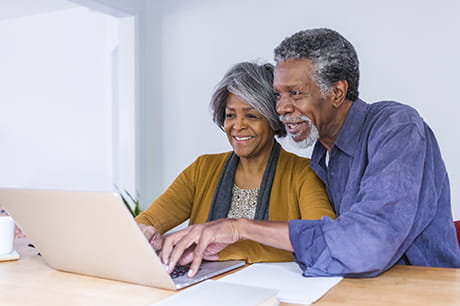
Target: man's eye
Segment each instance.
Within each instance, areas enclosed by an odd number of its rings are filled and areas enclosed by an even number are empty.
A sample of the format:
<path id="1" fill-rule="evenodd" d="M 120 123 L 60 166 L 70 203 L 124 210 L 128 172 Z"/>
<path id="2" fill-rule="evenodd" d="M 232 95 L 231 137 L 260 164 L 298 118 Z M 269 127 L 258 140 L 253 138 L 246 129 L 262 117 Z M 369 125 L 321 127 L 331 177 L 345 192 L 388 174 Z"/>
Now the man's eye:
<path id="1" fill-rule="evenodd" d="M 300 91 L 296 91 L 292 90 L 294 91 L 290 91 L 290 95 L 293 96 L 300 96 L 301 94 L 301 92 Z"/>
<path id="2" fill-rule="evenodd" d="M 235 115 L 231 113 L 227 113 L 226 115 L 225 113 L 225 117 L 228 118 L 233 118 Z"/>
<path id="3" fill-rule="evenodd" d="M 277 92 L 275 92 L 274 95 L 275 99 L 278 100 L 281 98 L 281 94 Z"/>

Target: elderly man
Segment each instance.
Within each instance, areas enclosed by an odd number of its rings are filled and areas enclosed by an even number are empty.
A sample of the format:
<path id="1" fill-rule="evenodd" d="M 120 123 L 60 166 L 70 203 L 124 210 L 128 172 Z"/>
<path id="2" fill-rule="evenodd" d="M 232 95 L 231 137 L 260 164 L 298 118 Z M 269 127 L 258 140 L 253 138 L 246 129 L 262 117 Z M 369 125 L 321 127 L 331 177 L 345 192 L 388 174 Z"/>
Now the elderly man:
<path id="1" fill-rule="evenodd" d="M 368 104 L 358 98 L 359 66 L 357 55 L 351 43 L 335 31 L 327 29 L 314 29 L 299 32 L 284 40 L 275 50 L 276 65 L 274 83 L 278 111 L 292 140 L 304 148 L 316 143 L 311 160 L 311 167 L 325 184 L 331 202 L 337 214 L 336 220 L 324 217 L 320 220 L 292 220 L 288 222 L 255 221 L 244 219 L 224 219 L 191 227 L 170 236 L 165 241 L 161 255 L 163 261 L 171 270 L 176 263 L 192 262 L 190 275 L 194 275 L 203 258 L 215 258 L 215 254 L 229 244 L 241 239 L 249 239 L 272 246 L 292 251 L 305 276 L 319 276 L 342 275 L 348 277 L 373 277 L 397 264 L 460 268 L 460 253 L 451 214 L 449 179 L 437 143 L 432 131 L 413 108 L 394 102 L 381 102 Z"/>

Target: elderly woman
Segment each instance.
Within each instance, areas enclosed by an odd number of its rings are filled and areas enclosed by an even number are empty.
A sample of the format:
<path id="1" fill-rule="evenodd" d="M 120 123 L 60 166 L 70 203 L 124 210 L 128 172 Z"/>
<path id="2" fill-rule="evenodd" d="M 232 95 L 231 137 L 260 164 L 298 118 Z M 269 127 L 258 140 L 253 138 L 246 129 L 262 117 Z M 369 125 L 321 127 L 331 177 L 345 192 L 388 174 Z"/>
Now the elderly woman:
<path id="1" fill-rule="evenodd" d="M 275 108 L 276 103 L 273 92 L 273 65 L 244 62 L 235 65 L 226 73 L 213 94 L 210 105 L 214 122 L 225 132 L 234 151 L 225 153 L 201 156 L 181 173 L 169 187 L 149 208 L 139 215 L 136 219 L 144 234 L 156 250 L 161 248 L 163 233 L 190 218 L 190 224 L 196 224 L 223 218 L 239 218 L 286 221 L 293 219 L 318 219 L 324 216 L 335 217 L 334 213 L 329 203 L 323 184 L 309 167 L 309 160 L 284 151 L 276 141 L 274 136 L 284 137 L 286 133 L 283 125 L 279 120 Z M 227 247 L 219 253 L 218 260 L 243 259 L 249 263 L 267 261 L 293 261 L 291 252 L 270 247 L 247 240 L 241 240 Z"/>

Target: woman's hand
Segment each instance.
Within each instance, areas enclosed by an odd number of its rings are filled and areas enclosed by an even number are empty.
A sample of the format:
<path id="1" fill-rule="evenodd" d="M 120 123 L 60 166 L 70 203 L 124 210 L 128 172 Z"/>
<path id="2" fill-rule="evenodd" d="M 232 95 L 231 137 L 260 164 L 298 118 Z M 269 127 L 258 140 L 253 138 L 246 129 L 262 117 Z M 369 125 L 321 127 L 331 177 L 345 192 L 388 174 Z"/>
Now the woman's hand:
<path id="1" fill-rule="evenodd" d="M 15 239 L 17 239 L 24 238 L 25 236 L 25 235 L 17 225 L 16 226 Z"/>
<path id="2" fill-rule="evenodd" d="M 17 225 L 16 224 L 15 239 L 17 239 L 24 238 L 25 236 L 25 235 Z M 0 205 L 0 216 L 8 216 L 8 214 Z"/>
<path id="3" fill-rule="evenodd" d="M 157 251 L 161 250 L 163 243 L 163 237 L 153 226 L 149 226 L 144 224 L 137 224 L 149 243 L 155 251 Z"/>
<path id="4" fill-rule="evenodd" d="M 208 260 L 218 260 L 218 253 L 227 246 L 239 240 L 240 238 L 237 228 L 237 219 L 221 219 L 210 222 L 201 224 L 197 224 L 190 226 L 183 230 L 167 235 L 164 239 L 163 247 L 160 254 L 161 260 L 167 267 L 168 273 L 171 273 L 177 263 L 182 265 L 192 262 L 187 276 L 192 277 L 196 274 L 203 259 Z"/>

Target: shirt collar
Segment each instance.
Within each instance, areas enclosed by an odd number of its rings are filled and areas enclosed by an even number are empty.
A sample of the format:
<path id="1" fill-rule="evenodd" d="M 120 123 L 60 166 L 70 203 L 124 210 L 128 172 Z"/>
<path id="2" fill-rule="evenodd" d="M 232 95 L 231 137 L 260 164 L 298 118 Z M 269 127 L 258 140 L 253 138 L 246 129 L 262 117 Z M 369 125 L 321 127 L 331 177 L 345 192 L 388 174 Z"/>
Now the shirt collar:
<path id="1" fill-rule="evenodd" d="M 356 149 L 362 127 L 368 108 L 368 104 L 363 101 L 358 99 L 359 100 L 354 101 L 348 113 L 344 123 L 334 144 L 333 147 L 335 146 L 349 156 L 353 156 Z M 310 166 L 325 183 L 327 179 L 326 169 L 321 166 L 321 159 L 325 157 L 326 149 L 318 140 L 314 147 L 314 149 L 311 158 Z"/>
<path id="2" fill-rule="evenodd" d="M 353 102 L 342 127 L 334 144 L 337 148 L 341 150 L 350 156 L 353 156 L 357 146 L 362 128 L 363 123 L 367 112 L 368 104 L 358 98 L 357 100 Z"/>

